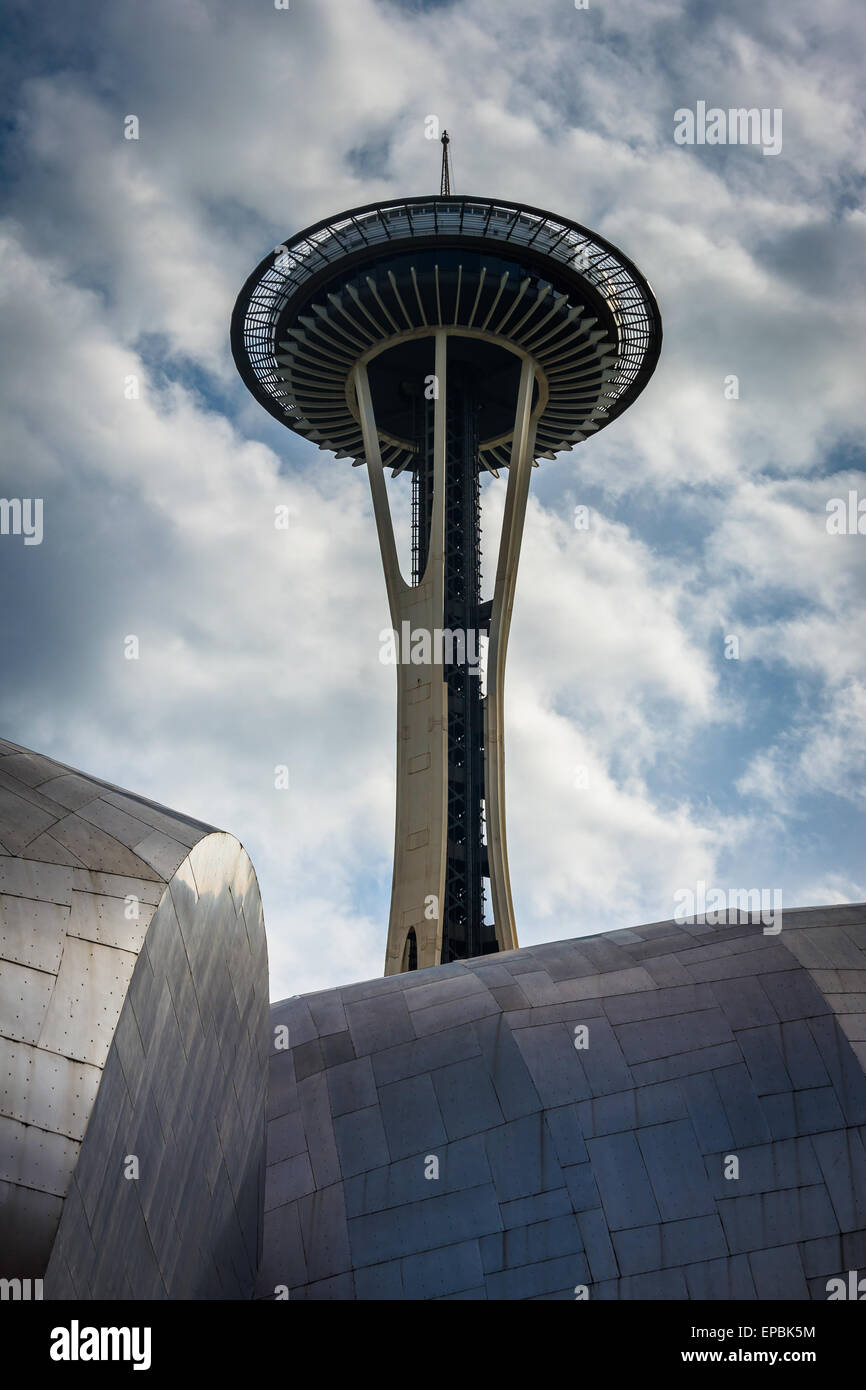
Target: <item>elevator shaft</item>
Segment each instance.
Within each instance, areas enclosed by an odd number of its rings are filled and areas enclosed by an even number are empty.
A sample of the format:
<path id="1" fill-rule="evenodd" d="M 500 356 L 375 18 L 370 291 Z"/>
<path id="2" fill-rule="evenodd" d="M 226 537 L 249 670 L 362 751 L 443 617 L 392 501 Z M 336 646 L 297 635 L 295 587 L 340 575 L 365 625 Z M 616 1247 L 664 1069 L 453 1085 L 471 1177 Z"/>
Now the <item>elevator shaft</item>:
<path id="1" fill-rule="evenodd" d="M 481 554 L 480 497 L 478 450 L 477 405 L 470 384 L 449 381 L 446 422 L 444 613 L 442 623 L 446 647 L 456 658 L 445 665 L 447 692 L 447 843 L 441 963 L 498 950 L 494 926 L 485 922 L 485 877 L 488 871 L 483 825 L 484 781 L 484 705 L 480 670 Z M 413 477 L 413 576 L 416 584 L 426 567 L 433 496 L 433 407 L 429 401 L 423 417 L 417 464 Z"/>

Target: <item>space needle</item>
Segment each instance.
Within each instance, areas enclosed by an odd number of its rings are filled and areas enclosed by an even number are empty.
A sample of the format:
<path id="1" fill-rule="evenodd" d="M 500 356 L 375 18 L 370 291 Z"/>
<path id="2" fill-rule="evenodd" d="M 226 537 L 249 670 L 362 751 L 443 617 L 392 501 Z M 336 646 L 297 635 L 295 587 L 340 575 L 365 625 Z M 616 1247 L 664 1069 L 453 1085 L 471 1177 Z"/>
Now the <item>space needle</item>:
<path id="1" fill-rule="evenodd" d="M 631 261 L 605 239 L 566 217 L 514 202 L 452 193 L 446 131 L 439 193 L 361 206 L 318 222 L 268 254 L 249 277 L 235 304 L 231 329 L 232 354 L 246 386 L 271 415 L 327 453 L 367 469 L 394 633 L 467 635 L 456 656 L 434 640 L 397 662 L 397 779 L 393 874 L 385 974 L 426 967 L 518 947 L 506 844 L 504 730 L 505 659 L 532 468 L 591 438 L 633 404 L 654 370 L 661 347 L 661 318 L 652 289 Z M 492 599 L 481 600 L 481 477 L 499 479 L 505 496 Z M 401 573 L 385 469 L 411 486 L 411 574 Z M 470 656 L 473 636 L 486 640 L 486 691 Z"/>

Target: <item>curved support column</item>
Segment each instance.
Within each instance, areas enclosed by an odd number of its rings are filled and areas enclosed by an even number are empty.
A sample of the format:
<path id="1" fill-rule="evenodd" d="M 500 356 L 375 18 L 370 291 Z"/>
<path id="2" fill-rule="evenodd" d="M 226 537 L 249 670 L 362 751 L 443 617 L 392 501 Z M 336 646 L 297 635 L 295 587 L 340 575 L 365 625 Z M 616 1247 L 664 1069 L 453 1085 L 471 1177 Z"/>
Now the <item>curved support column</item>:
<path id="1" fill-rule="evenodd" d="M 522 363 L 508 481 L 490 622 L 485 710 L 485 808 L 489 870 L 496 935 L 500 950 L 514 950 L 518 945 L 508 869 L 505 816 L 504 696 L 505 662 L 532 464 L 535 428 L 532 418 L 533 363 L 525 356 Z"/>
<path id="2" fill-rule="evenodd" d="M 385 975 L 398 974 L 406 968 L 408 933 L 415 931 L 418 969 L 440 964 L 447 846 L 447 689 L 442 662 L 409 662 L 412 633 L 429 633 L 430 655 L 437 655 L 431 635 L 443 625 L 444 595 L 447 332 L 435 333 L 435 371 L 438 387 L 434 410 L 434 480 L 431 533 L 426 569 L 417 587 L 407 584 L 400 573 L 368 376 L 363 361 L 353 370 L 373 504 L 393 628 L 397 639 L 397 689 L 398 693 L 397 776 L 394 861 Z"/>

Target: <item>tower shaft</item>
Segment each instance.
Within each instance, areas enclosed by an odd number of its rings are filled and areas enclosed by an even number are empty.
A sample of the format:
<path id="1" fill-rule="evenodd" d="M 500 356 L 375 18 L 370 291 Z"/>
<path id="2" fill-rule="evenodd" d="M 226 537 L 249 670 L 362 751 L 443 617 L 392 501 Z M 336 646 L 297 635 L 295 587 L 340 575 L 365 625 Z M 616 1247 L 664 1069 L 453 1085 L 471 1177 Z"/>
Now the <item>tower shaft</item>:
<path id="1" fill-rule="evenodd" d="M 535 364 L 522 354 L 504 516 L 492 604 L 481 605 L 480 498 L 476 410 L 471 381 L 448 375 L 448 329 L 435 330 L 435 394 L 424 415 L 413 483 L 413 581 L 408 585 L 400 572 L 367 365 L 363 360 L 353 371 L 393 628 L 397 639 L 398 728 L 395 845 L 386 975 L 516 947 L 505 837 L 503 711 L 505 657 L 534 440 L 531 410 Z M 478 659 L 481 629 L 489 624 L 488 695 L 483 699 Z M 485 878 L 489 877 L 494 921 L 484 922 Z"/>
<path id="2" fill-rule="evenodd" d="M 446 664 L 447 706 L 447 828 L 446 877 L 443 916 L 442 962 L 479 955 L 497 949 L 494 923 L 485 923 L 485 878 L 489 875 L 483 828 L 484 788 L 484 707 L 480 666 L 481 604 L 481 542 L 477 404 L 471 385 L 452 376 L 446 407 L 445 540 L 443 632 L 455 634 L 465 643 L 466 661 Z M 432 503 L 432 474 L 433 405 L 428 401 L 419 442 L 418 464 L 413 474 L 413 576 L 417 579 L 427 558 Z"/>

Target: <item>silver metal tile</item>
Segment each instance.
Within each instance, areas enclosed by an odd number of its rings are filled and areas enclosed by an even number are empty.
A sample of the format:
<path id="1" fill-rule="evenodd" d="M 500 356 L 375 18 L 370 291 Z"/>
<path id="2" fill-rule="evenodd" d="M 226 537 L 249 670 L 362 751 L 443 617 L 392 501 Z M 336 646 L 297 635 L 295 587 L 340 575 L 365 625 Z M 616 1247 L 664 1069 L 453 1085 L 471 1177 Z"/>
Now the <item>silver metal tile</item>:
<path id="1" fill-rule="evenodd" d="M 60 969 L 39 1040 L 39 1046 L 77 1060 L 103 1067 L 137 958 L 134 953 L 67 936 Z"/>
<path id="2" fill-rule="evenodd" d="M 131 894 L 136 895 L 143 902 L 154 905 L 159 903 L 165 890 L 165 880 L 155 877 L 138 877 L 126 875 L 118 875 L 87 869 L 89 870 L 73 870 L 71 887 L 78 891 L 91 892 L 100 895 L 124 898 Z M 68 902 L 71 907 L 71 893 Z"/>
<path id="3" fill-rule="evenodd" d="M 75 853 L 89 866 L 100 871 L 117 874 L 130 874 L 148 878 L 148 862 L 144 861 L 130 849 L 120 843 L 116 839 L 73 812 L 52 827 L 52 835 Z"/>
<path id="4" fill-rule="evenodd" d="M 82 1139 L 102 1073 L 98 1067 L 77 1062 L 63 1056 L 0 1037 L 0 1113 L 76 1139 Z"/>
<path id="5" fill-rule="evenodd" d="M 59 969 L 64 938 L 71 910 L 56 903 L 2 894 L 0 898 L 0 958 L 56 974 Z M 2 1017 L 0 1017 L 0 1031 L 2 1031 Z"/>
<path id="6" fill-rule="evenodd" d="M 0 1116 L 0 1179 L 64 1197 L 68 1191 L 81 1145 L 76 1141 L 51 1131 L 4 1116 Z"/>
<path id="7" fill-rule="evenodd" d="M 155 906 L 141 901 L 133 894 L 134 902 L 124 898 L 74 891 L 72 911 L 67 926 L 68 935 L 137 953 L 141 949 L 148 926 L 156 910 Z"/>
<path id="8" fill-rule="evenodd" d="M 130 849 L 147 837 L 149 828 L 147 823 L 107 800 L 97 798 L 75 812 L 78 817 L 101 829 L 125 846 Z"/>
<path id="9" fill-rule="evenodd" d="M 168 878 L 172 876 L 188 854 L 187 846 L 159 831 L 153 831 L 133 847 L 137 856 L 152 867 L 163 877 Z"/>
<path id="10" fill-rule="evenodd" d="M 16 857 L 8 861 L 0 862 L 0 893 L 59 904 L 70 908 L 74 873 L 72 869 Z"/>
<path id="11" fill-rule="evenodd" d="M 56 979 L 54 975 L 5 960 L 0 960 L 0 1031 L 6 1037 L 35 1045 L 40 1034 Z"/>

